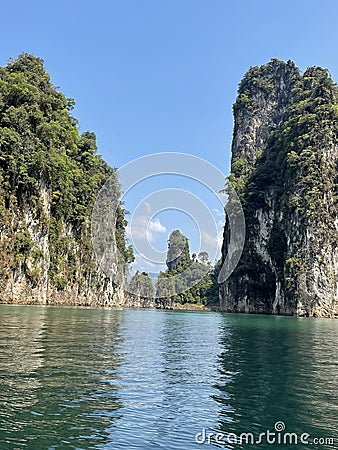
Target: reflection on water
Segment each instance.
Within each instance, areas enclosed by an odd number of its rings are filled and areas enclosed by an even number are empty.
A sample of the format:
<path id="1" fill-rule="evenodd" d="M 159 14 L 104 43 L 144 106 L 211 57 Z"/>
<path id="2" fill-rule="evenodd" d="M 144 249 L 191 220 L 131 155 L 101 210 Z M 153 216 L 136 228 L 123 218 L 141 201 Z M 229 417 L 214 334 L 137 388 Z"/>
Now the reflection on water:
<path id="1" fill-rule="evenodd" d="M 222 407 L 219 416 L 218 431 L 239 434 L 243 432 L 252 432 L 257 436 L 268 429 L 274 431 L 274 424 L 278 421 L 284 421 L 287 431 L 299 434 L 308 433 L 313 437 L 333 437 L 337 440 L 338 419 L 338 397 L 337 362 L 338 322 L 334 320 L 308 319 L 281 317 L 234 315 L 223 315 L 221 342 L 223 350 L 219 357 L 219 366 L 220 379 L 216 386 L 220 392 L 214 398 Z M 324 449 L 323 445 L 311 445 L 312 449 Z M 237 444 L 228 448 L 246 448 Z M 338 441 L 335 447 L 330 448 L 338 448 Z"/>
<path id="2" fill-rule="evenodd" d="M 126 310 L 123 333 L 123 343 L 121 349 L 124 356 L 124 363 L 118 368 L 119 384 L 119 397 L 124 405 L 119 412 L 123 415 L 123 425 L 119 421 L 111 427 L 111 445 L 106 448 L 119 449 L 140 449 L 149 450 L 162 448 L 166 450 L 199 448 L 194 439 L 202 424 L 210 427 L 215 417 L 212 412 L 215 404 L 209 393 L 216 391 L 212 386 L 217 376 L 216 361 L 219 348 L 218 339 L 219 335 L 218 324 L 221 316 L 213 313 L 198 313 L 144 310 Z"/>
<path id="3" fill-rule="evenodd" d="M 256 435 L 274 427 L 276 421 L 286 422 L 287 430 L 319 437 L 337 437 L 338 421 L 337 343 L 338 321 L 179 311 L 135 310 L 108 310 L 75 308 L 31 307 L 0 305 L 0 449 L 48 450 L 69 448 L 78 449 L 94 449 L 187 450 L 201 448 L 217 448 L 215 444 L 197 444 L 194 437 L 203 430 L 228 433 L 252 432 Z M 312 449 L 338 448 L 337 441 L 333 447 L 311 445 Z M 241 449 L 242 445 L 226 444 L 227 449 Z M 271 445 L 255 445 L 256 449 L 275 448 Z"/>
<path id="4" fill-rule="evenodd" d="M 1 393 L 6 393 L 4 400 L 6 407 L 6 411 L 0 411 L 0 414 L 4 414 L 7 420 L 10 421 L 13 414 L 25 407 L 32 407 L 37 401 L 37 389 L 41 386 L 40 381 L 36 375 L 38 370 L 42 365 L 42 358 L 43 348 L 41 344 L 41 337 L 44 331 L 44 315 L 45 311 L 43 308 L 38 314 L 34 315 L 27 314 L 18 320 L 18 318 L 5 315 L 0 315 L 0 329 L 1 333 L 0 338 L 0 366 L 2 369 L 6 368 L 6 376 L 2 376 L 0 380 L 1 384 Z M 14 428 L 19 427 L 19 424 L 11 423 Z"/>
<path id="5" fill-rule="evenodd" d="M 0 401 L 5 407 L 0 409 L 0 435 L 1 449 L 23 448 L 46 449 L 71 444 L 73 448 L 88 448 L 89 443 L 98 444 L 107 442 L 107 427 L 119 416 L 113 416 L 113 412 L 121 406 L 114 385 L 114 379 L 117 367 L 121 362 L 116 349 L 121 343 L 119 332 L 122 316 L 118 310 L 113 316 L 97 309 L 94 314 L 91 310 L 67 308 L 63 309 L 36 307 L 1 307 L 0 344 L 1 342 Z M 88 322 L 88 314 L 92 318 Z"/>

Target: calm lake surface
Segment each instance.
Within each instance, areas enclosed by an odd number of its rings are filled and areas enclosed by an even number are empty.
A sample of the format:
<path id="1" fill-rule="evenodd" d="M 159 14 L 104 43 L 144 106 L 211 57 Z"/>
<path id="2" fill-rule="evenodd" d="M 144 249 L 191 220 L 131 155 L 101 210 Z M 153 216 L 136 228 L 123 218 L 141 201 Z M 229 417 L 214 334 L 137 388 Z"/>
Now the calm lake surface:
<path id="1" fill-rule="evenodd" d="M 180 312 L 153 310 L 117 310 L 0 305 L 0 449 L 168 449 L 180 450 L 217 448 L 238 449 L 246 448 L 325 449 L 338 449 L 338 370 L 337 366 L 338 320 L 227 314 L 208 312 Z M 261 443 L 250 447 L 234 439 L 242 433 L 252 433 L 256 438 L 269 429 L 283 440 L 285 432 L 310 433 L 309 441 L 320 437 L 322 443 L 290 445 Z M 326 445 L 322 439 L 334 438 L 334 444 Z M 208 444 L 208 432 L 213 434 Z M 216 442 L 216 433 L 222 433 Z"/>

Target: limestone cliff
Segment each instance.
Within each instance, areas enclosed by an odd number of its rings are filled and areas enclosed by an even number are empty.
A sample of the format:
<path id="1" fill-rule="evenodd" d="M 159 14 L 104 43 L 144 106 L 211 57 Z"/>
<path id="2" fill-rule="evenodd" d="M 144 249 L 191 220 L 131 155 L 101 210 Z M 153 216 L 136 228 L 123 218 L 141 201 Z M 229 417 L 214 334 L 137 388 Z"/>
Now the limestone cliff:
<path id="1" fill-rule="evenodd" d="M 42 60 L 31 55 L 24 54 L 0 70 L 0 256 L 0 302 L 13 303 L 79 305 L 117 305 L 124 304 L 123 285 L 118 286 L 114 280 L 100 271 L 93 254 L 90 233 L 91 212 L 97 193 L 108 178 L 114 176 L 114 171 L 96 153 L 96 142 L 94 132 L 79 134 L 76 120 L 70 114 L 74 101 L 67 98 L 54 87 L 44 69 Z M 125 246 L 123 209 L 119 208 L 116 224 L 116 247 L 128 258 L 128 250 Z M 115 192 L 119 193 L 118 181 Z"/>
<path id="2" fill-rule="evenodd" d="M 337 238 L 338 216 L 338 139 L 338 90 L 325 69 L 310 66 L 302 75 L 293 63 L 273 60 L 264 66 L 251 68 L 240 83 L 236 102 L 234 106 L 234 131 L 233 135 L 231 173 L 228 180 L 240 196 L 245 214 L 247 231 L 244 251 L 235 272 L 220 287 L 220 310 L 228 311 L 309 316 L 336 316 L 338 312 L 338 243 Z M 223 259 L 226 255 L 231 232 L 227 221 L 224 232 Z"/>

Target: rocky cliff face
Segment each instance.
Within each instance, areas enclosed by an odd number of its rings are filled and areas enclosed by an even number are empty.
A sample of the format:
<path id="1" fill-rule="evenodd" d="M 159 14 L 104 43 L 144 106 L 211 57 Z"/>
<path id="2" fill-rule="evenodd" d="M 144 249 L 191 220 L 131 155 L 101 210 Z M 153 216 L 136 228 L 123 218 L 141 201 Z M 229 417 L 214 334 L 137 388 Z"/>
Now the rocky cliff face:
<path id="1" fill-rule="evenodd" d="M 234 107 L 235 124 L 233 137 L 231 173 L 229 181 L 239 194 L 243 205 L 247 230 L 245 246 L 241 259 L 234 273 L 220 287 L 220 310 L 244 312 L 309 316 L 338 316 L 338 248 L 337 244 L 338 210 L 337 204 L 338 196 L 338 90 L 325 69 L 311 67 L 302 75 L 293 63 L 272 60 L 267 65 L 251 68 L 239 85 L 238 97 Z M 231 231 L 227 222 L 224 231 L 223 259 L 226 255 Z"/>
<path id="2" fill-rule="evenodd" d="M 77 305 L 122 305 L 126 301 L 123 291 L 123 283 L 117 284 L 113 278 L 100 271 L 93 252 L 90 229 L 91 213 L 98 192 L 107 179 L 114 176 L 114 172 L 96 153 L 95 133 L 87 132 L 79 134 L 76 120 L 70 114 L 73 104 L 72 99 L 68 99 L 52 85 L 40 59 L 30 55 L 22 55 L 16 60 L 11 62 L 4 68 L 0 69 L 0 302 L 7 303 Z M 115 226 L 116 242 L 113 252 L 120 251 L 128 259 L 128 250 L 125 246 L 123 209 L 120 207 Z M 116 195 L 119 196 L 119 187 L 116 181 Z"/>

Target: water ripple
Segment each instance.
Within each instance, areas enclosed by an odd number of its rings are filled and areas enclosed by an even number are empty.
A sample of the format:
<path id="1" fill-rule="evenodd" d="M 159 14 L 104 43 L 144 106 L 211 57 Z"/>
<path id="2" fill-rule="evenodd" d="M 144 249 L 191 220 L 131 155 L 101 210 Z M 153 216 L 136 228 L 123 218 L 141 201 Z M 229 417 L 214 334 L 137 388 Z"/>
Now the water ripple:
<path id="1" fill-rule="evenodd" d="M 30 307 L 0 305 L 0 448 L 5 450 L 20 449 L 144 449 L 187 450 L 201 447 L 195 440 L 195 435 L 205 429 L 211 432 L 235 433 L 246 432 L 258 433 L 273 428 L 276 421 L 285 421 L 288 431 L 309 432 L 313 436 L 331 436 L 338 430 L 337 321 L 222 314 L 203 312 L 140 310 L 108 310 L 73 308 Z M 245 448 L 240 445 L 227 444 L 224 448 Z M 215 443 L 210 447 L 220 447 Z"/>

